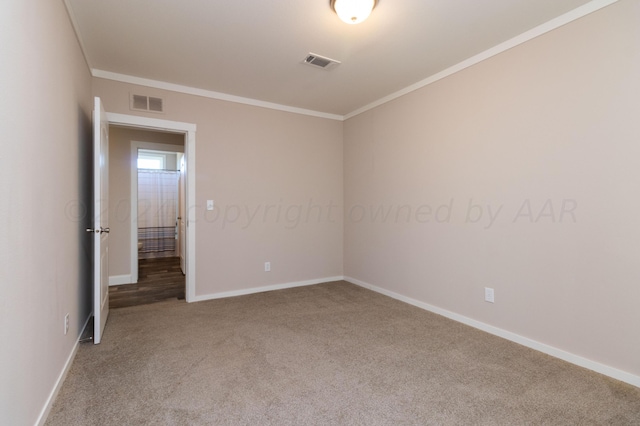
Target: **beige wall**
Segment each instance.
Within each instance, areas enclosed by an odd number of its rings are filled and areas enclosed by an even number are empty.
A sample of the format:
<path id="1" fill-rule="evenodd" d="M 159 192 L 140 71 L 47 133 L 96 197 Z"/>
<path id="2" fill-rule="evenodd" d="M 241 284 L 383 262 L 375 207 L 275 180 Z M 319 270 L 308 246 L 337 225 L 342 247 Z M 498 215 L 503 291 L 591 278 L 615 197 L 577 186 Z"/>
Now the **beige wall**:
<path id="1" fill-rule="evenodd" d="M 333 277 L 342 275 L 342 158 L 342 122 L 300 115 L 161 90 L 146 88 L 97 78 L 93 79 L 94 95 L 102 97 L 107 111 L 197 124 L 196 161 L 196 296 L 207 296 L 223 292 Z M 129 93 L 162 96 L 165 100 L 166 114 L 141 113 L 129 110 Z M 205 211 L 206 199 L 215 200 L 216 208 L 213 212 Z M 264 264 L 271 261 L 271 272 L 264 272 Z"/>
<path id="2" fill-rule="evenodd" d="M 131 275 L 131 171 L 135 164 L 131 154 L 131 142 L 149 142 L 163 145 L 184 146 L 184 135 L 140 130 L 114 126 L 110 126 L 109 133 L 109 180 L 109 223 L 111 231 L 109 235 L 109 276 Z M 175 167 L 175 153 L 173 159 L 173 167 Z"/>
<path id="3" fill-rule="evenodd" d="M 2 139 L 0 193 L 3 200 L 0 209 L 3 225 L 0 229 L 0 280 L 2 291 L 0 303 L 0 425 L 32 425 L 36 422 L 72 351 L 90 311 L 90 237 L 84 230 L 92 224 L 86 209 L 90 194 L 91 79 L 62 1 L 39 1 L 4 0 L 0 17 L 0 81 L 3 89 L 0 98 L 0 134 Z M 70 313 L 70 331 L 64 336 L 64 315 Z"/>
<path id="4" fill-rule="evenodd" d="M 640 296 L 640 166 L 640 50 L 639 1 L 622 1 L 431 85 L 355 117 L 345 122 L 345 275 L 622 370 L 636 375 L 640 374 L 639 304 Z M 362 218 L 363 206 L 392 210 L 387 220 Z M 483 302 L 484 286 L 495 288 L 495 304 Z"/>

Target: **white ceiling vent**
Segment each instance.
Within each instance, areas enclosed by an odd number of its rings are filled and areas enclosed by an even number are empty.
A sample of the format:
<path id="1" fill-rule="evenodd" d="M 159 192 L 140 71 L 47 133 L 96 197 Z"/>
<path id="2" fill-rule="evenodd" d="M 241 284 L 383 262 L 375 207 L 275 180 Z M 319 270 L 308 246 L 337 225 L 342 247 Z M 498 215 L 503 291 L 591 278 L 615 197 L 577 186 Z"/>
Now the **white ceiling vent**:
<path id="1" fill-rule="evenodd" d="M 340 61 L 335 60 L 312 53 L 309 53 L 303 62 L 308 65 L 309 65 L 327 70 L 332 68 L 340 64 Z"/>
<path id="2" fill-rule="evenodd" d="M 149 112 L 162 113 L 164 112 L 164 102 L 163 98 L 147 96 L 143 95 L 131 94 L 130 105 L 131 110 L 145 111 Z"/>

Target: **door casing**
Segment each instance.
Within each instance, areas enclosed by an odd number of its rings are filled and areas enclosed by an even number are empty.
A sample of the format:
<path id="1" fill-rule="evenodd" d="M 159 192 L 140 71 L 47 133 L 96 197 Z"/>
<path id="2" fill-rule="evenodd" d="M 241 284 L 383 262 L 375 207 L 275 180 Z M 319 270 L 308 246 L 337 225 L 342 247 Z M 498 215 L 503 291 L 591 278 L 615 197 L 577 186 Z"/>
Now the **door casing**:
<path id="1" fill-rule="evenodd" d="M 195 300 L 195 290 L 196 246 L 195 242 L 196 230 L 196 190 L 195 186 L 196 168 L 196 125 L 191 123 L 173 121 L 107 112 L 108 125 L 115 125 L 138 129 L 165 132 L 180 133 L 185 135 L 184 149 L 186 168 L 186 260 L 186 284 L 185 295 L 187 303 Z M 137 256 L 137 238 L 135 247 L 131 246 Z"/>

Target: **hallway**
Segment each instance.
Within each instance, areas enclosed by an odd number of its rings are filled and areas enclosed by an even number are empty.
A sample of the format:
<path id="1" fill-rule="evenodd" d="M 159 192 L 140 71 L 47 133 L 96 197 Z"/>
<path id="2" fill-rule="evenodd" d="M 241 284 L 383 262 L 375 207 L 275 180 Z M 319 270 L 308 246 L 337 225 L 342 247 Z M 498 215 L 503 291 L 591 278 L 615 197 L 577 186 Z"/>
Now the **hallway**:
<path id="1" fill-rule="evenodd" d="M 185 276 L 181 273 L 179 258 L 175 257 L 169 258 L 143 259 L 139 259 L 139 276 L 138 283 L 113 286 L 109 287 L 109 308 L 116 308 L 139 305 L 148 304 L 174 298 L 181 299 L 185 299 Z"/>

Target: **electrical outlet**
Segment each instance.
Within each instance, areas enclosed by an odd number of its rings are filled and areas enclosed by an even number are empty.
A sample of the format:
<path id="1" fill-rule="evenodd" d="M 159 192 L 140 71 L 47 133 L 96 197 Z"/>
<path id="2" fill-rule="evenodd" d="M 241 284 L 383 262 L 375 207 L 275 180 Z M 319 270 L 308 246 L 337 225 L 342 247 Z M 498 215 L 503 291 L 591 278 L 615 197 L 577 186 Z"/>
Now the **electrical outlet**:
<path id="1" fill-rule="evenodd" d="M 266 272 L 270 272 L 271 270 L 271 266 L 270 262 L 265 262 L 264 267 L 264 271 Z"/>
<path id="2" fill-rule="evenodd" d="M 66 336 L 69 330 L 70 318 L 70 317 L 69 313 L 67 313 L 64 318 L 64 333 Z"/>
<path id="3" fill-rule="evenodd" d="M 485 301 L 487 302 L 494 303 L 494 289 L 492 288 L 485 287 Z"/>

